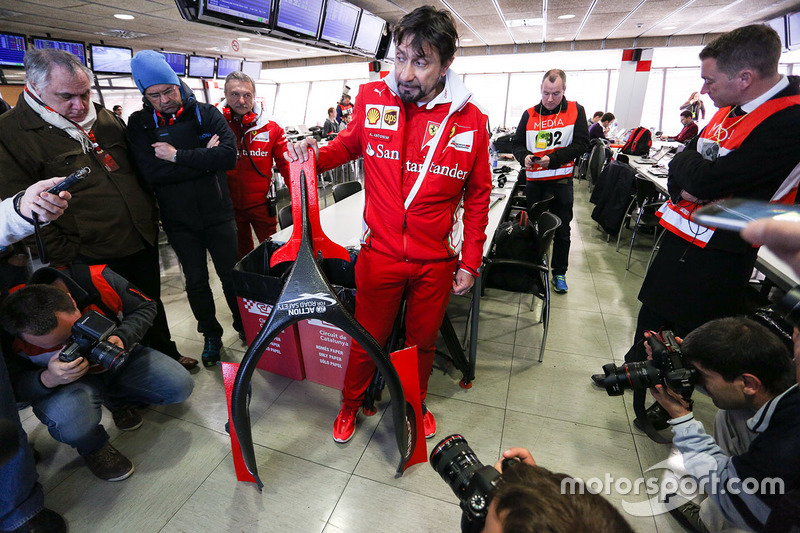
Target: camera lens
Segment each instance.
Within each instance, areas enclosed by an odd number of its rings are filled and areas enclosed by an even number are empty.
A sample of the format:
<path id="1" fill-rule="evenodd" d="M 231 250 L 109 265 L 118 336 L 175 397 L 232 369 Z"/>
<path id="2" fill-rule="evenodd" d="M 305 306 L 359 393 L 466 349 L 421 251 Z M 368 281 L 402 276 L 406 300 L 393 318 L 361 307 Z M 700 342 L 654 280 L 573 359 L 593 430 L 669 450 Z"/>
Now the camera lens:
<path id="1" fill-rule="evenodd" d="M 609 396 L 617 396 L 623 394 L 624 390 L 628 388 L 635 390 L 650 388 L 661 382 L 661 375 L 660 371 L 652 361 L 645 361 L 628 363 L 618 367 L 612 363 L 602 366 L 606 376 L 603 383 Z"/>
<path id="2" fill-rule="evenodd" d="M 129 352 L 113 344 L 106 341 L 99 341 L 96 346 L 92 349 L 91 354 L 92 358 L 99 364 L 108 370 L 112 372 L 119 370 L 128 361 Z"/>
<path id="3" fill-rule="evenodd" d="M 460 434 L 454 434 L 444 439 L 435 446 L 430 456 L 431 465 L 447 484 L 459 499 L 463 497 L 474 473 L 483 466 L 465 439 Z"/>

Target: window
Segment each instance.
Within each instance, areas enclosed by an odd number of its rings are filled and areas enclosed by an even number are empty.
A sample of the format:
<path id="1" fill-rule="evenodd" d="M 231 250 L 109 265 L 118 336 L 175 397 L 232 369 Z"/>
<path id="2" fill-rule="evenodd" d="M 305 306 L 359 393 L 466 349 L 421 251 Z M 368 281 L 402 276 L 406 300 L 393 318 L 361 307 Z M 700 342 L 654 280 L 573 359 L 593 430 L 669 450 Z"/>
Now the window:
<path id="1" fill-rule="evenodd" d="M 341 96 L 342 85 L 342 81 L 314 81 L 311 85 L 305 117 L 305 124 L 308 126 L 322 126 L 327 116 L 327 110 L 331 107 L 335 107 Z"/>
<path id="2" fill-rule="evenodd" d="M 538 103 L 541 98 L 540 91 L 541 81 L 544 71 L 535 73 L 515 73 L 510 75 L 508 89 L 508 103 L 506 109 L 505 127 L 509 128 L 513 128 L 517 127 L 524 111 Z"/>
<path id="3" fill-rule="evenodd" d="M 275 103 L 274 115 L 280 117 L 284 128 L 291 126 L 293 127 L 304 123 L 306 106 L 309 92 L 309 82 L 297 82 L 295 83 L 281 83 L 277 95 Z"/>
<path id="4" fill-rule="evenodd" d="M 489 124 L 492 129 L 504 125 L 508 80 L 508 74 L 473 74 L 465 76 L 465 84 L 468 90 L 472 91 L 474 100 L 478 104 L 487 112 L 489 119 Z"/>

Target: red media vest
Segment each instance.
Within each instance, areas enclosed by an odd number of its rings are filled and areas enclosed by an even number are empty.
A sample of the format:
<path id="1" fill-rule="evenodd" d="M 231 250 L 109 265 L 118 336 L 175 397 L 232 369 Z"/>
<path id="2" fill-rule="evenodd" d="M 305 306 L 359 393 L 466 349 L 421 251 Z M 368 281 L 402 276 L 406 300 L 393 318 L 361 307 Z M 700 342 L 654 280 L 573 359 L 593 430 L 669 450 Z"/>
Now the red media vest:
<path id="1" fill-rule="evenodd" d="M 540 158 L 548 155 L 558 149 L 569 145 L 573 142 L 574 126 L 578 116 L 578 110 L 576 102 L 567 101 L 567 110 L 551 115 L 541 115 L 537 113 L 535 106 L 528 109 L 528 121 L 526 125 L 526 147 L 535 156 Z M 574 161 L 570 161 L 555 169 L 544 168 L 534 163 L 532 170 L 526 170 L 527 180 L 554 180 L 566 178 L 572 176 L 574 168 Z"/>

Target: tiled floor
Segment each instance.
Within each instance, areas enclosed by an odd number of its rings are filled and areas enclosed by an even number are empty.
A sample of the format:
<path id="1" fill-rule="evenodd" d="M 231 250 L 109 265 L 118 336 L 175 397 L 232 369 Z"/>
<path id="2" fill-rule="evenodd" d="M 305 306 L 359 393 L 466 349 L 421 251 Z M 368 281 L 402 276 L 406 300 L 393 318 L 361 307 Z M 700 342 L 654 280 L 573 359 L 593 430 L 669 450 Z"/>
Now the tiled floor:
<path id="1" fill-rule="evenodd" d="M 460 510 L 454 495 L 428 464 L 414 465 L 400 479 L 394 476 L 399 458 L 385 400 L 373 418 L 360 417 L 357 435 L 347 444 L 335 444 L 331 437 L 332 422 L 339 409 L 339 391 L 258 371 L 253 382 L 251 414 L 258 467 L 265 486 L 261 494 L 250 483 L 237 483 L 224 425 L 227 415 L 220 370 L 197 369 L 195 392 L 185 404 L 144 410 L 145 426 L 131 433 L 118 432 L 107 413 L 104 420 L 114 445 L 136 464 L 136 472 L 129 480 L 109 484 L 95 479 L 73 450 L 54 441 L 28 409 L 21 413 L 31 440 L 42 457 L 38 467 L 48 505 L 66 516 L 72 532 L 386 532 L 403 533 L 459 531 Z M 428 404 L 438 420 L 437 439 L 456 432 L 463 434 L 483 462 L 491 465 L 508 446 L 528 447 L 541 466 L 583 478 L 611 476 L 635 479 L 668 455 L 668 446 L 653 443 L 632 427 L 631 394 L 612 398 L 590 386 L 588 377 L 608 361 L 620 362 L 630 342 L 638 307 L 637 295 L 649 251 L 647 235 L 635 253 L 630 272 L 625 270 L 625 256 L 593 224 L 585 181 L 577 183 L 567 295 L 553 295 L 551 325 L 543 364 L 537 361 L 542 328 L 525 295 L 489 291 L 482 307 L 476 381 L 469 391 L 458 387 L 459 374 L 445 363 L 438 364 L 431 379 Z M 198 357 L 203 345 L 187 303 L 174 257 L 167 252 L 164 261 L 164 299 L 173 335 L 184 354 Z M 213 285 L 225 330 L 226 361 L 239 361 L 243 355 L 217 280 Z M 682 530 L 669 516 L 625 516 L 638 532 Z M 697 410 L 710 429 L 713 409 L 705 397 L 698 397 Z M 607 497 L 619 508 L 647 497 L 612 493 Z"/>

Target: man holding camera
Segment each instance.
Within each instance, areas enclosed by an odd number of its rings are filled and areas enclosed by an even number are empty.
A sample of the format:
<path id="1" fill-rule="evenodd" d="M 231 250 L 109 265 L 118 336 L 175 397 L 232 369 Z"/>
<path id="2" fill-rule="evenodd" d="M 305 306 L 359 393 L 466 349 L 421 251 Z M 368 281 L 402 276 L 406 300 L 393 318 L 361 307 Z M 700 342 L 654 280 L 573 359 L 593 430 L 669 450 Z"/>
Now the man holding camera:
<path id="1" fill-rule="evenodd" d="M 229 188 L 235 215 L 238 243 L 238 257 L 242 258 L 255 248 L 252 236 L 254 230 L 259 241 L 267 240 L 276 231 L 277 223 L 275 205 L 269 206 L 269 195 L 272 184 L 272 168 L 276 164 L 287 185 L 289 181 L 288 161 L 282 156 L 286 151 L 286 138 L 282 126 L 255 101 L 255 84 L 251 77 L 241 71 L 233 71 L 226 78 L 224 88 L 225 100 L 217 105 L 237 138 L 238 156 L 236 168 L 227 172 Z"/>
<path id="2" fill-rule="evenodd" d="M 61 533 L 66 531 L 66 524 L 60 514 L 44 507 L 44 498 L 42 486 L 38 482 L 33 456 L 19 418 L 18 407 L 4 359 L 0 356 L 0 420 L 2 431 L 0 442 L 0 531 Z M 0 246 L 8 246 L 32 234 L 34 230 L 32 220 L 34 212 L 43 224 L 58 219 L 63 213 L 71 196 L 66 190 L 57 195 L 45 192 L 64 179 L 51 178 L 34 183 L 23 192 L 3 200 L 0 204 Z"/>
<path id="3" fill-rule="evenodd" d="M 42 268 L 31 277 L 32 283 L 11 293 L 0 307 L 0 320 L 7 331 L 15 336 L 10 350 L 4 352 L 17 402 L 31 403 L 35 415 L 47 426 L 52 437 L 75 448 L 96 476 L 107 481 L 121 481 L 133 473 L 134 465 L 109 443 L 109 437 L 101 423 L 101 404 L 110 409 L 118 429 L 134 430 L 141 426 L 142 418 L 131 406 L 180 403 L 192 393 L 193 379 L 178 362 L 151 348 L 137 344 L 149 327 L 155 314 L 155 303 L 106 266 L 90 266 L 85 274 Z M 117 324 L 105 340 L 84 334 L 92 344 L 91 349 L 81 348 L 73 361 L 63 361 L 62 349 L 73 344 L 73 326 L 87 311 L 98 311 Z M 118 348 L 130 352 L 126 363 L 112 370 L 98 363 L 98 348 L 114 351 Z"/>
<path id="4" fill-rule="evenodd" d="M 565 277 L 568 267 L 570 243 L 570 223 L 573 217 L 574 192 L 572 179 L 575 160 L 589 150 L 589 134 L 584 108 L 576 102 L 567 101 L 564 94 L 566 89 L 566 74 L 561 69 L 552 69 L 544 74 L 541 86 L 541 102 L 523 113 L 512 142 L 515 157 L 525 169 L 526 179 L 526 196 L 528 208 L 548 195 L 553 195 L 549 210 L 561 219 L 561 225 L 556 231 L 553 245 L 552 268 L 554 290 L 558 293 L 568 293 L 568 288 Z"/>
<path id="5" fill-rule="evenodd" d="M 699 505 L 689 502 L 669 512 L 692 531 L 719 531 L 729 526 L 760 531 L 783 493 L 800 487 L 800 391 L 794 382 L 793 365 L 787 346 L 765 327 L 747 318 L 738 317 L 719 319 L 706 323 L 690 333 L 680 347 L 686 361 L 697 371 L 697 387 L 705 390 L 719 409 L 715 421 L 713 438 L 705 432 L 702 424 L 693 418 L 690 403 L 671 390 L 659 384 L 651 391 L 654 397 L 669 414 L 674 446 L 682 455 L 685 468 L 691 476 L 710 490 L 709 497 Z M 775 479 L 782 479 L 783 489 L 776 494 L 768 488 Z M 757 483 L 757 490 L 750 490 L 752 483 Z"/>

